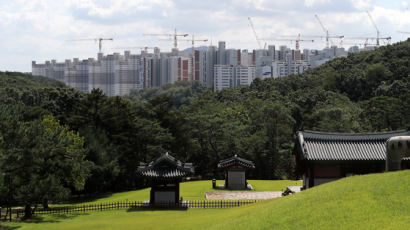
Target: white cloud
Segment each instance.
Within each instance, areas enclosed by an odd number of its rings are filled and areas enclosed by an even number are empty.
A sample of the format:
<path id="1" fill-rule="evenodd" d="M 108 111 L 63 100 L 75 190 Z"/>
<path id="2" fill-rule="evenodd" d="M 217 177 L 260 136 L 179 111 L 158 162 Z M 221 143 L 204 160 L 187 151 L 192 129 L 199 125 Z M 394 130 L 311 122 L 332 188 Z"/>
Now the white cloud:
<path id="1" fill-rule="evenodd" d="M 402 3 L 401 4 L 404 9 L 408 10 L 409 3 L 406 1 L 402 1 Z"/>
<path id="2" fill-rule="evenodd" d="M 305 0 L 304 3 L 305 6 L 310 7 L 311 7 L 315 5 L 326 3 L 330 2 L 330 0 Z"/>
<path id="3" fill-rule="evenodd" d="M 353 5 L 356 9 L 363 10 L 364 10 L 368 9 L 372 7 L 372 3 L 371 0 L 350 0 Z"/>
<path id="4" fill-rule="evenodd" d="M 60 1 L 48 0 L 22 0 L 4 1 L 0 0 L 0 36 L 3 40 L 0 44 L 0 70 L 10 70 L 31 71 L 31 60 L 41 61 L 52 59 L 62 60 L 75 57 L 83 58 L 94 57 L 99 47 L 93 42 L 67 42 L 67 40 L 76 38 L 113 37 L 115 42 L 104 42 L 103 47 L 104 52 L 118 52 L 112 48 L 122 46 L 157 46 L 166 51 L 172 47 L 172 41 L 160 41 L 155 37 L 142 36 L 143 33 L 169 33 L 175 28 L 184 33 L 195 33 L 196 38 L 213 38 L 213 45 L 219 40 L 226 40 L 228 48 L 257 49 L 257 44 L 248 23 L 247 16 L 252 17 L 254 25 L 259 37 L 273 38 L 282 35 L 323 35 L 322 30 L 313 15 L 319 14 L 324 25 L 333 34 L 351 36 L 375 36 L 375 32 L 364 10 L 369 10 L 383 35 L 390 35 L 396 41 L 405 37 L 395 31 L 400 30 L 409 31 L 408 11 L 402 9 L 408 1 L 399 0 L 395 5 L 378 5 L 368 0 L 308 0 L 304 1 L 298 0 L 275 1 L 269 0 L 233 0 L 229 1 L 211 0 L 201 1 L 179 0 L 75 0 Z M 324 41 L 319 40 L 312 43 L 301 44 L 302 48 L 323 48 Z M 292 42 L 268 42 L 270 44 L 294 46 Z M 190 47 L 189 43 L 180 42 L 179 46 L 183 48 Z"/>

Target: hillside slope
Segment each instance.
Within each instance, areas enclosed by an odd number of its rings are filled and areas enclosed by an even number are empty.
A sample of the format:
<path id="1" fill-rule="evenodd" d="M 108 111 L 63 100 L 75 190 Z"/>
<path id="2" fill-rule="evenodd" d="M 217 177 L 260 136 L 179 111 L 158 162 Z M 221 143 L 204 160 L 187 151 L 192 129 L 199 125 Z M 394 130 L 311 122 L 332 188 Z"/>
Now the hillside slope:
<path id="1" fill-rule="evenodd" d="M 247 212 L 243 214 L 212 227 L 212 229 L 408 229 L 410 225 L 410 170 L 398 172 L 375 174 L 345 178 L 335 182 L 326 184 L 307 190 L 295 195 L 275 200 L 248 208 Z"/>
<path id="2" fill-rule="evenodd" d="M 0 89 L 2 89 L 7 87 L 11 87 L 16 88 L 21 90 L 26 89 L 40 88 L 47 87 L 61 87 L 59 88 L 65 87 L 65 83 L 51 79 L 46 77 L 38 76 L 34 76 L 27 74 L 16 72 L 1 72 L 0 70 Z"/>

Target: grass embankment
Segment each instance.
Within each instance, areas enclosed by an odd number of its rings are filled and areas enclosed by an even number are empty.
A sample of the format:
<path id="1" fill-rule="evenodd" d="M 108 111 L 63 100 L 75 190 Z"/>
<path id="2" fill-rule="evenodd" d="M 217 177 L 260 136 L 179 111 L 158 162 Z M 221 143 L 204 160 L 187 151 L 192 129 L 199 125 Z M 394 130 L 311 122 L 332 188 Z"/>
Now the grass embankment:
<path id="1" fill-rule="evenodd" d="M 410 170 L 397 172 L 349 177 L 338 181 L 322 185 L 294 195 L 236 208 L 222 209 L 189 209 L 185 211 L 136 211 L 126 210 L 95 212 L 88 215 L 70 216 L 44 216 L 40 223 L 16 223 L 8 224 L 8 227 L 21 227 L 20 229 L 117 229 L 243 229 L 408 229 L 410 225 Z"/>

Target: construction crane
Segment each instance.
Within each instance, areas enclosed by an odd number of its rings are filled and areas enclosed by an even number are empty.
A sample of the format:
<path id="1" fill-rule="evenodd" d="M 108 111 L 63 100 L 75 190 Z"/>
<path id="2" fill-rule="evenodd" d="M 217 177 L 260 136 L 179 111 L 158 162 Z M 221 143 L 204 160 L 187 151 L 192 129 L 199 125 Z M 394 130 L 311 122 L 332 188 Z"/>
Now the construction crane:
<path id="1" fill-rule="evenodd" d="M 343 41 L 344 40 L 362 40 L 366 41 L 364 42 L 365 48 L 368 44 L 368 41 L 371 40 L 376 40 L 376 47 L 379 47 L 380 44 L 378 42 L 381 40 L 387 40 L 388 43 L 391 39 L 391 37 L 344 37 Z"/>
<path id="2" fill-rule="evenodd" d="M 318 15 L 315 14 L 315 16 L 317 20 L 322 28 L 326 35 L 326 48 L 329 48 L 329 38 L 337 38 L 341 39 L 345 36 L 329 36 L 329 31 L 325 28 Z"/>
<path id="3" fill-rule="evenodd" d="M 254 26 L 250 17 L 248 17 L 249 24 L 252 30 L 256 40 L 260 49 L 266 49 L 266 41 L 263 48 L 260 42 L 261 39 L 259 39 L 255 30 Z"/>
<path id="4" fill-rule="evenodd" d="M 399 33 L 406 34 L 410 34 L 410 32 L 402 31 L 396 31 Z"/>
<path id="5" fill-rule="evenodd" d="M 173 41 L 174 48 L 177 48 L 177 37 L 186 37 L 189 35 L 187 34 L 179 34 L 177 33 L 177 29 L 175 29 L 173 34 L 143 34 L 143 36 L 163 36 L 161 37 L 166 36 L 173 37 L 173 39 L 174 43 Z"/>
<path id="6" fill-rule="evenodd" d="M 192 39 L 182 39 L 179 41 L 187 41 L 191 42 L 192 46 L 192 50 L 194 53 L 195 47 L 195 42 L 206 42 L 209 40 L 207 39 L 196 39 L 194 38 L 194 34 L 192 34 Z"/>
<path id="7" fill-rule="evenodd" d="M 342 39 L 345 37 L 343 36 L 339 36 L 337 35 L 325 37 L 326 36 L 316 35 L 304 35 L 298 34 L 296 37 L 296 40 L 301 40 L 301 38 L 322 38 L 320 39 L 326 38 L 328 41 L 328 38 L 333 38 Z M 288 37 L 293 38 L 296 36 L 283 35 L 284 36 L 279 36 L 282 37 Z M 310 41 L 309 39 L 308 41 Z"/>
<path id="8" fill-rule="evenodd" d="M 299 50 L 299 43 L 302 42 L 314 42 L 314 40 L 308 40 L 297 38 L 299 39 L 290 39 L 274 38 L 264 38 L 260 40 L 269 41 L 286 41 L 295 42 L 296 45 L 295 46 L 296 50 Z"/>
<path id="9" fill-rule="evenodd" d="M 102 41 L 109 40 L 107 41 L 112 41 L 115 39 L 111 38 L 92 38 L 90 39 L 77 39 L 67 40 L 70 41 L 93 41 L 97 42 L 98 40 L 99 44 L 99 53 L 101 53 L 102 47 Z"/>
<path id="10" fill-rule="evenodd" d="M 380 43 L 379 41 L 380 39 L 380 32 L 375 23 L 373 19 L 368 11 L 366 11 L 367 14 L 371 22 L 376 30 L 377 34 L 376 42 L 376 46 L 379 47 Z"/>
<path id="11" fill-rule="evenodd" d="M 121 50 L 130 49 L 140 49 L 145 51 L 146 53 L 148 49 L 154 49 L 158 47 L 139 46 L 141 47 L 137 46 L 135 47 L 116 47 L 113 49 L 123 49 Z"/>
<path id="12" fill-rule="evenodd" d="M 375 44 L 369 44 L 367 40 L 366 42 L 362 43 L 352 42 L 346 42 L 348 43 L 343 42 L 343 45 L 360 46 L 362 46 L 366 48 L 367 46 L 372 45 L 377 45 Z"/>
<path id="13" fill-rule="evenodd" d="M 192 34 L 192 39 L 183 39 L 180 41 L 187 41 L 191 42 L 192 46 L 192 68 L 193 76 L 195 76 L 195 42 L 206 42 L 209 40 L 207 39 L 195 39 L 194 34 Z"/>

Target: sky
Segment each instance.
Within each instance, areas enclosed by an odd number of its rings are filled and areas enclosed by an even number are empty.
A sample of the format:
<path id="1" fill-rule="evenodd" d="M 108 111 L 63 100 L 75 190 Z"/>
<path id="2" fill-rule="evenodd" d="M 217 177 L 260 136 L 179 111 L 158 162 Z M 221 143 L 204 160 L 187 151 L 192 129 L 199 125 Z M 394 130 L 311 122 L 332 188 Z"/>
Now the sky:
<path id="1" fill-rule="evenodd" d="M 104 38 L 113 38 L 115 41 L 104 41 L 102 50 L 104 54 L 124 51 L 118 47 L 139 47 L 144 46 L 157 47 L 166 52 L 172 48 L 172 40 L 164 40 L 159 37 L 142 35 L 149 33 L 172 33 L 175 28 L 181 33 L 195 34 L 196 39 L 209 39 L 209 42 L 197 42 L 195 46 L 217 45 L 218 41 L 226 41 L 226 48 L 245 49 L 251 50 L 259 48 L 247 18 L 251 16 L 257 35 L 261 38 L 277 38 L 282 36 L 313 35 L 324 36 L 324 32 L 314 15 L 317 14 L 330 35 L 343 35 L 347 37 L 376 37 L 376 32 L 366 12 L 370 13 L 380 31 L 382 37 L 391 37 L 393 43 L 407 39 L 410 34 L 402 34 L 397 31 L 410 31 L 410 0 L 225 0 L 67 0 L 0 0 L 0 70 L 31 72 L 31 61 L 35 60 L 39 63 L 53 59 L 60 61 L 77 57 L 83 59 L 97 56 L 98 43 L 91 41 L 68 41 L 73 39 Z M 314 42 L 301 42 L 301 49 L 322 49 L 325 45 L 325 38 L 316 38 Z M 285 45 L 294 48 L 294 42 L 284 41 L 267 41 L 267 43 L 278 46 Z M 187 41 L 178 41 L 178 48 L 183 49 L 193 46 Z M 365 41 L 344 41 L 344 47 Z M 340 40 L 332 39 L 333 45 L 340 45 Z M 131 49 L 131 53 L 139 53 L 140 49 Z"/>

